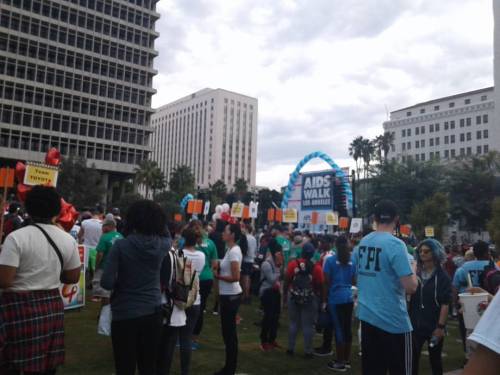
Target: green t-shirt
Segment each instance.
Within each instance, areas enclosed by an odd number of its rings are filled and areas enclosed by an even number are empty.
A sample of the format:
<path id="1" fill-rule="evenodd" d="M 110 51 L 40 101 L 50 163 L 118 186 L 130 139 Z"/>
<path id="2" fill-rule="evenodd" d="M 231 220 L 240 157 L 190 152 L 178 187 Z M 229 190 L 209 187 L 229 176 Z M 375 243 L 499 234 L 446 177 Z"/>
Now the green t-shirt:
<path id="1" fill-rule="evenodd" d="M 302 246 L 298 245 L 300 246 L 293 246 L 290 251 L 290 253 L 287 264 L 288 265 L 290 261 L 294 260 L 292 259 L 297 259 L 301 257 L 302 251 Z"/>
<path id="2" fill-rule="evenodd" d="M 276 240 L 280 246 L 281 245 L 283 253 L 284 259 L 284 264 L 288 264 L 288 263 L 290 256 L 291 248 L 291 244 L 289 240 L 284 237 L 280 236 L 278 236 L 277 235 Z"/>
<path id="3" fill-rule="evenodd" d="M 199 280 L 203 281 L 204 280 L 213 280 L 212 261 L 219 259 L 218 258 L 217 249 L 213 241 L 206 236 L 203 236 L 202 244 L 196 247 L 196 250 L 202 251 L 205 255 L 205 265 L 200 275 L 199 276 Z"/>
<path id="4" fill-rule="evenodd" d="M 108 253 L 112 247 L 116 240 L 123 239 L 123 237 L 120 233 L 116 231 L 106 233 L 102 234 L 102 235 L 96 248 L 97 253 L 102 253 L 103 257 L 100 263 L 99 268 L 104 268 Z"/>

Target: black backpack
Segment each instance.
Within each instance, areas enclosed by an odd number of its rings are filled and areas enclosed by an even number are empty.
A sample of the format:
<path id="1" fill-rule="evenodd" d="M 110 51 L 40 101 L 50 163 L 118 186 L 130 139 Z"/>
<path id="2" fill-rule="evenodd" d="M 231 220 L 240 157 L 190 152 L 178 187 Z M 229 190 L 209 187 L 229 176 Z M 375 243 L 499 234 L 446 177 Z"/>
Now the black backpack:
<path id="1" fill-rule="evenodd" d="M 486 266 L 485 266 L 484 270 L 481 275 L 480 279 L 480 283 L 481 287 L 491 294 L 495 295 L 500 285 L 500 270 L 498 269 L 493 261 L 489 261 L 491 262 Z"/>
<path id="2" fill-rule="evenodd" d="M 300 305 L 305 305 L 310 303 L 313 299 L 314 295 L 312 279 L 313 265 L 311 261 L 307 260 L 300 259 L 295 261 L 296 262 L 295 273 L 291 286 L 291 299 L 295 304 Z"/>

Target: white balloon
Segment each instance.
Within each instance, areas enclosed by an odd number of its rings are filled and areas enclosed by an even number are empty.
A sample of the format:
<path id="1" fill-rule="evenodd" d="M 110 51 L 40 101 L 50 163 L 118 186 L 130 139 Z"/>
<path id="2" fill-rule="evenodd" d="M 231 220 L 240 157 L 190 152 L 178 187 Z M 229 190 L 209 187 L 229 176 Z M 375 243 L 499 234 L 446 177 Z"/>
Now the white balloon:
<path id="1" fill-rule="evenodd" d="M 218 216 L 217 213 L 215 213 L 212 215 L 212 219 L 214 222 L 220 218 Z"/>
<path id="2" fill-rule="evenodd" d="M 223 208 L 222 205 L 217 205 L 215 208 L 215 212 L 218 214 L 222 213 L 223 212 Z"/>
<path id="3" fill-rule="evenodd" d="M 228 203 L 224 203 L 222 206 L 223 212 L 227 212 L 226 213 L 230 211 L 230 207 Z"/>

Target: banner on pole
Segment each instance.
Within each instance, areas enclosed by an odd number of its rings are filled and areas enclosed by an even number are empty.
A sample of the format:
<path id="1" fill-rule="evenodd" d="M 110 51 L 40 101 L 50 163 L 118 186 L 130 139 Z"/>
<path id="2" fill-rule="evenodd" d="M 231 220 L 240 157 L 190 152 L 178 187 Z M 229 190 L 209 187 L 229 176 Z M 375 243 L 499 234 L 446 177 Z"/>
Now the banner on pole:
<path id="1" fill-rule="evenodd" d="M 275 220 L 275 209 L 271 208 L 269 208 L 267 214 L 267 218 L 269 222 L 274 222 Z"/>
<path id="2" fill-rule="evenodd" d="M 338 226 L 339 225 L 339 221 L 338 214 L 335 212 L 330 212 L 326 214 L 326 225 L 334 226 Z"/>
<path id="3" fill-rule="evenodd" d="M 349 218 L 347 217 L 341 217 L 339 220 L 339 228 L 345 230 L 347 230 L 349 226 Z"/>
<path id="4" fill-rule="evenodd" d="M 426 226 L 425 229 L 425 237 L 433 237 L 435 236 L 434 227 L 430 226 Z"/>
<path id="5" fill-rule="evenodd" d="M 311 214 L 311 224 L 313 225 L 317 225 L 319 221 L 319 213 L 314 211 Z"/>
<path id="6" fill-rule="evenodd" d="M 298 221 L 298 213 L 296 209 L 290 208 L 288 209 L 286 209 L 283 214 L 283 222 L 286 223 L 297 223 Z"/>
<path id="7" fill-rule="evenodd" d="M 14 187 L 14 183 L 15 169 L 13 168 L 1 168 L 0 171 L 0 188 L 10 188 Z"/>
<path id="8" fill-rule="evenodd" d="M 283 222 L 283 210 L 281 209 L 276 209 L 275 214 L 275 221 L 280 223 Z"/>
<path id="9" fill-rule="evenodd" d="M 351 223 L 350 230 L 349 232 L 353 234 L 360 233 L 362 230 L 362 218 L 352 218 Z"/>
<path id="10" fill-rule="evenodd" d="M 43 185 L 47 185 L 55 187 L 57 186 L 58 172 L 58 167 L 42 164 L 41 163 L 27 162 L 26 165 L 26 170 L 23 183 L 29 186 Z"/>
<path id="11" fill-rule="evenodd" d="M 238 218 L 242 218 L 243 214 L 244 206 L 244 204 L 240 202 L 236 202 L 238 203 L 233 203 L 231 210 L 231 217 Z"/>
<path id="12" fill-rule="evenodd" d="M 250 216 L 253 219 L 257 219 L 258 215 L 258 202 L 254 202 L 252 201 L 249 206 Z"/>
<path id="13" fill-rule="evenodd" d="M 203 214 L 205 216 L 207 216 L 209 213 L 210 209 L 210 205 L 211 205 L 210 201 L 206 201 L 204 205 Z"/>

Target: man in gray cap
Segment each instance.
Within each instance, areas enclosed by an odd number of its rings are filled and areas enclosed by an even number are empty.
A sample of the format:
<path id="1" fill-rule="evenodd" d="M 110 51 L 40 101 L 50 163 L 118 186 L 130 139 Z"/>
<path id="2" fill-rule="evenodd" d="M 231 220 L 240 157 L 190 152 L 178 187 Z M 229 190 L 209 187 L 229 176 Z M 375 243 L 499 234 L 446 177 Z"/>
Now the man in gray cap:
<path id="1" fill-rule="evenodd" d="M 102 235 L 96 248 L 97 253 L 96 260 L 96 270 L 92 281 L 93 289 L 93 299 L 95 300 L 102 299 L 103 305 L 109 303 L 110 292 L 104 289 L 99 285 L 109 252 L 116 241 L 124 237 L 116 230 L 116 222 L 112 216 L 113 215 L 107 215 L 102 225 Z"/>

